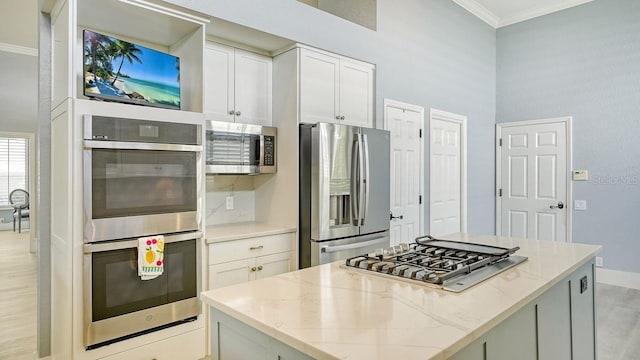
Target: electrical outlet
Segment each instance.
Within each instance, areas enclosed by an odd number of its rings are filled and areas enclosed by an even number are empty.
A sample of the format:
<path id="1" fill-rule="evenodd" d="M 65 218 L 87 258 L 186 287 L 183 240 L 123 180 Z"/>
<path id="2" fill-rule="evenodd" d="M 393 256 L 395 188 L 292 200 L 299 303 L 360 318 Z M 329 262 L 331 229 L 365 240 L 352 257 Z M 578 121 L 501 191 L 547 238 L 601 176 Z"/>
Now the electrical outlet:
<path id="1" fill-rule="evenodd" d="M 227 196 L 226 199 L 226 210 L 233 210 L 234 208 L 234 200 L 233 196 Z"/>
<path id="2" fill-rule="evenodd" d="M 595 261 L 596 267 L 603 267 L 603 257 L 596 257 Z"/>

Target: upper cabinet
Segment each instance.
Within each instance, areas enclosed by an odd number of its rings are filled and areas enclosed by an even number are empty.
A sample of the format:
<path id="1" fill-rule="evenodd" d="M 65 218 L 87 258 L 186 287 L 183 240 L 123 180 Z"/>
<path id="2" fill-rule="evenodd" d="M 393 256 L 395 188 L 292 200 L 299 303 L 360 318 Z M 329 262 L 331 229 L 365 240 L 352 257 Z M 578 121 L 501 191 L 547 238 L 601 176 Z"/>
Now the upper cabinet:
<path id="1" fill-rule="evenodd" d="M 272 59 L 266 56 L 219 44 L 208 42 L 205 48 L 204 61 L 204 112 L 210 120 L 237 122 L 270 126 L 272 122 Z"/>
<path id="2" fill-rule="evenodd" d="M 369 64 L 337 55 L 300 48 L 300 122 L 312 123 L 319 122 L 334 122 L 366 127 L 373 127 L 374 97 L 374 66 Z"/>

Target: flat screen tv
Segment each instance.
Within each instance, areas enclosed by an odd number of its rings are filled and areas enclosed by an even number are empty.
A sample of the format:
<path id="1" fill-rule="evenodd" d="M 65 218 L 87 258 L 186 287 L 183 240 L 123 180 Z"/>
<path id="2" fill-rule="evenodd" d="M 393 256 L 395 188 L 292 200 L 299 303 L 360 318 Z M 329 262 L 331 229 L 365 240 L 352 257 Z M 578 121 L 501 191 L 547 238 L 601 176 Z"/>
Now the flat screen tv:
<path id="1" fill-rule="evenodd" d="M 88 30 L 83 31 L 84 59 L 83 63 L 84 95 L 91 98 L 174 109 L 180 109 L 180 61 L 178 57 Z"/>

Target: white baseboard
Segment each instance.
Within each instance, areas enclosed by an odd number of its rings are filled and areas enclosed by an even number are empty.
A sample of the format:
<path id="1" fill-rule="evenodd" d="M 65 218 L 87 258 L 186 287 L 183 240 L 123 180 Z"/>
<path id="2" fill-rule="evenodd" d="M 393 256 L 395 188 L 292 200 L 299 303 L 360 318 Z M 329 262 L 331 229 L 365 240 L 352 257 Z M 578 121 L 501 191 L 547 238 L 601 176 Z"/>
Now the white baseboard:
<path id="1" fill-rule="evenodd" d="M 13 223 L 12 221 L 4 223 L 0 223 L 0 231 L 7 230 L 12 231 L 13 227 Z M 22 232 L 28 231 L 30 225 L 28 220 L 22 220 Z M 16 222 L 16 234 L 18 229 L 18 224 Z"/>
<path id="2" fill-rule="evenodd" d="M 627 272 L 602 268 L 596 268 L 596 281 L 599 283 L 629 288 L 636 289 L 640 290 L 640 273 Z"/>

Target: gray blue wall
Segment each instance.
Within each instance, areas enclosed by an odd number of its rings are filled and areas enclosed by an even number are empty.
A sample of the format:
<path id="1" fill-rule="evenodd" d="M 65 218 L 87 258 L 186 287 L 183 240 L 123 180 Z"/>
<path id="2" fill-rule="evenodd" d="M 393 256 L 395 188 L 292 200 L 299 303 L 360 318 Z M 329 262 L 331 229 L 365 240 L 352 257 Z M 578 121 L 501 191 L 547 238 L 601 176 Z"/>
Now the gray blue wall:
<path id="1" fill-rule="evenodd" d="M 573 211 L 573 241 L 604 245 L 604 266 L 608 268 L 639 273 L 640 235 L 640 0 L 597 0 L 590 3 L 499 29 L 497 33 L 497 122 L 504 122 L 565 116 L 573 116 L 573 169 L 588 169 L 590 178 L 588 182 L 573 182 L 574 198 L 587 200 L 587 211 Z"/>
<path id="2" fill-rule="evenodd" d="M 294 0 L 257 1 L 253 0 L 214 0 L 208 1 L 186 0 L 171 0 L 170 2 L 269 33 L 354 58 L 377 64 L 377 126 L 382 126 L 382 104 L 385 97 L 426 107 L 426 114 L 431 107 L 468 116 L 468 229 L 471 233 L 495 233 L 494 180 L 495 73 L 496 65 L 496 31 L 492 28 L 450 0 L 378 0 L 378 30 L 375 32 Z M 424 221 L 428 228 L 428 213 Z"/>

